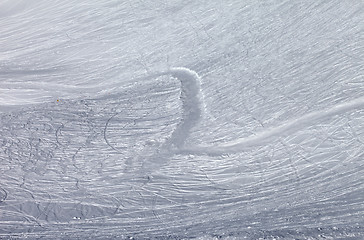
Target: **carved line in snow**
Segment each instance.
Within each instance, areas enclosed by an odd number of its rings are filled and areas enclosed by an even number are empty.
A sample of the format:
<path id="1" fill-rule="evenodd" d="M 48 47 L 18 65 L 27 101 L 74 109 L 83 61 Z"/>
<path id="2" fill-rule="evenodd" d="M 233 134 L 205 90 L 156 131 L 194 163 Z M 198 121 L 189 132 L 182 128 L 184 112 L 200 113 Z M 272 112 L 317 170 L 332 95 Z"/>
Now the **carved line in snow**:
<path id="1" fill-rule="evenodd" d="M 315 111 L 298 118 L 289 120 L 278 126 L 267 129 L 255 135 L 249 137 L 241 138 L 228 142 L 222 144 L 216 145 L 185 146 L 185 142 L 189 135 L 191 129 L 198 123 L 205 108 L 203 96 L 200 87 L 200 76 L 194 71 L 187 68 L 180 67 L 176 68 L 172 68 L 168 71 L 161 73 L 161 75 L 171 75 L 177 78 L 181 81 L 181 98 L 183 106 L 183 111 L 182 120 L 173 133 L 167 144 L 169 149 L 173 144 L 177 149 L 177 152 L 191 154 L 213 154 L 211 155 L 238 152 L 251 147 L 267 143 L 274 137 L 290 134 L 302 128 L 313 124 L 317 121 L 359 108 L 364 108 L 364 97 L 358 98 L 345 103 L 342 103 L 323 110 Z"/>

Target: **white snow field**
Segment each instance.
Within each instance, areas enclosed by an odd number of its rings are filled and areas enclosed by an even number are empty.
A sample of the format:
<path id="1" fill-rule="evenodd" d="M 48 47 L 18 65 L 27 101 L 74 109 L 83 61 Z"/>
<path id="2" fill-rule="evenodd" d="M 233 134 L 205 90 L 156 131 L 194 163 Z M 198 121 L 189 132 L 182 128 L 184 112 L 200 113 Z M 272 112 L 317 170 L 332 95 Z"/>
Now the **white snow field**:
<path id="1" fill-rule="evenodd" d="M 165 0 L 0 0 L 0 239 L 276 239 L 364 239 L 364 1 L 358 0 L 262 0 L 199 1 Z"/>

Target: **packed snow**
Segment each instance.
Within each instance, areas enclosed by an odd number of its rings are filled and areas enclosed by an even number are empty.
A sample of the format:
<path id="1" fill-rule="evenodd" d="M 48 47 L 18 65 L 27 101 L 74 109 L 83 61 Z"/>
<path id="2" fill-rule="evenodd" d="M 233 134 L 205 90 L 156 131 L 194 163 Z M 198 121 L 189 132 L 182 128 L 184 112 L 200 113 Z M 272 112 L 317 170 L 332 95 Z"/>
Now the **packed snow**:
<path id="1" fill-rule="evenodd" d="M 235 0 L 221 1 L 142 0 L 138 1 L 74 0 L 0 0 L 0 239 L 313 239 L 364 239 L 364 1 L 278 1 Z"/>

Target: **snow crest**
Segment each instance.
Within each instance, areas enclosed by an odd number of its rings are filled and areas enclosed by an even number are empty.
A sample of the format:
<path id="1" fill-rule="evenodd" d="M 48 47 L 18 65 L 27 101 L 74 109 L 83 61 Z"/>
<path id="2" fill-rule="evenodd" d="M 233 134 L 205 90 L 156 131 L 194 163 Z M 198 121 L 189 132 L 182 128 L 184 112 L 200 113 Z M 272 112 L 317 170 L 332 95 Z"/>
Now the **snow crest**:
<path id="1" fill-rule="evenodd" d="M 202 114 L 204 110 L 204 102 L 201 90 L 200 76 L 194 71 L 190 69 L 182 67 L 174 67 L 176 68 L 171 68 L 167 71 L 160 74 L 163 75 L 171 75 L 176 78 L 181 82 L 181 94 L 180 98 L 182 102 L 183 113 L 182 114 L 182 119 L 172 134 L 170 138 L 167 142 L 168 149 L 173 145 L 176 149 L 181 149 L 183 148 L 192 128 L 197 125 L 201 118 Z"/>

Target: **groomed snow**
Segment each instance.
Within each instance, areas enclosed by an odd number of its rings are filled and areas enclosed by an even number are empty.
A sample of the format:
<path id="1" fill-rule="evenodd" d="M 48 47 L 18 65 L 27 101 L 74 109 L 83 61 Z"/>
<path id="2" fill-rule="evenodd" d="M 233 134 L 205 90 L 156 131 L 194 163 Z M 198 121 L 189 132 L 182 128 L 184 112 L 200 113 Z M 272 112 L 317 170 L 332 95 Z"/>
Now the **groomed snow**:
<path id="1" fill-rule="evenodd" d="M 60 1 L 0 0 L 0 239 L 313 239 L 364 239 L 364 78 L 364 1 L 234 1 L 146 1 L 66 0 Z"/>

